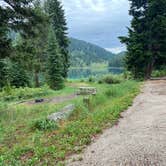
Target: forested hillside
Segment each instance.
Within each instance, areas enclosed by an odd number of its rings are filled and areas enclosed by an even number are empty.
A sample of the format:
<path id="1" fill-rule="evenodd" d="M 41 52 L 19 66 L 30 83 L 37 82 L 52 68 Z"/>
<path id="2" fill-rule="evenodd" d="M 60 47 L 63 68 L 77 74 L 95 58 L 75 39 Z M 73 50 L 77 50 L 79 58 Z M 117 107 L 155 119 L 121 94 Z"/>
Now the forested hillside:
<path id="1" fill-rule="evenodd" d="M 121 52 L 117 54 L 109 61 L 109 67 L 124 67 L 125 63 L 125 58 L 126 52 Z"/>
<path id="2" fill-rule="evenodd" d="M 116 55 L 96 45 L 80 40 L 74 39 L 75 38 L 70 38 L 69 52 L 71 56 L 71 60 L 70 61 L 72 66 L 76 67 L 77 66 L 81 67 L 84 66 L 88 66 L 93 63 L 98 63 L 111 61 L 110 60 Z"/>

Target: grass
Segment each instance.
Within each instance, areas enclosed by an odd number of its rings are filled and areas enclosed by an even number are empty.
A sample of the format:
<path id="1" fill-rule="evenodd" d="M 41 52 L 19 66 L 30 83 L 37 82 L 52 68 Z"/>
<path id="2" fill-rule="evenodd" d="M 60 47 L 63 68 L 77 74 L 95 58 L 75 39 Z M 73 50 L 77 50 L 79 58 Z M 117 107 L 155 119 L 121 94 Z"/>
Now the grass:
<path id="1" fill-rule="evenodd" d="M 6 102 L 10 102 L 21 101 L 29 99 L 39 98 L 43 97 L 42 98 L 54 96 L 70 94 L 74 92 L 74 88 L 68 86 L 63 89 L 64 90 L 55 91 L 48 88 L 48 86 L 44 86 L 40 88 L 27 88 L 29 87 L 23 88 L 14 88 L 8 87 L 4 88 L 2 92 L 0 92 L 0 101 Z"/>
<path id="2" fill-rule="evenodd" d="M 13 166 L 18 165 L 57 165 L 64 161 L 67 156 L 73 153 L 78 153 L 87 145 L 91 142 L 91 138 L 97 134 L 101 133 L 103 129 L 114 124 L 120 116 L 120 113 L 126 109 L 131 105 L 134 97 L 138 94 L 140 83 L 133 81 L 126 81 L 115 85 L 92 83 L 86 83 L 90 86 L 96 87 L 98 92 L 96 96 L 91 96 L 89 104 L 84 104 L 82 97 L 80 97 L 71 101 L 56 105 L 54 104 L 45 104 L 33 106 L 28 106 L 20 105 L 14 106 L 2 104 L 0 106 L 1 111 L 0 112 L 0 160 L 0 165 L 6 166 L 11 165 Z M 77 107 L 67 120 L 61 122 L 57 125 L 51 123 L 47 126 L 45 118 L 51 113 L 55 112 L 69 103 L 74 103 Z"/>
<path id="3" fill-rule="evenodd" d="M 158 70 L 153 71 L 152 76 L 153 77 L 165 77 L 166 75 L 166 68 L 162 68 L 164 69 Z"/>

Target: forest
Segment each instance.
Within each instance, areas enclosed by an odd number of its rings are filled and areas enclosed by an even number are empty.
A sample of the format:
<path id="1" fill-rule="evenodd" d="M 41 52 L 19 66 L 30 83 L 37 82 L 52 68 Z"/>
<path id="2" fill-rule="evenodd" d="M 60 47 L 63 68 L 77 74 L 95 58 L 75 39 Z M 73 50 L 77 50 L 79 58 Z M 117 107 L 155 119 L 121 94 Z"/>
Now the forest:
<path id="1" fill-rule="evenodd" d="M 70 60 L 71 67 L 83 67 L 90 66 L 94 63 L 107 63 L 113 59 L 116 55 L 98 46 L 87 42 L 72 38 L 70 38 L 69 48 Z"/>
<path id="2" fill-rule="evenodd" d="M 162 81 L 158 83 L 156 80 L 152 83 L 151 80 L 155 79 L 165 78 L 166 74 L 166 0 L 129 0 L 130 5 L 129 14 L 132 18 L 129 27 L 127 27 L 128 34 L 123 36 L 119 36 L 119 41 L 126 46 L 126 51 L 115 54 L 108 51 L 101 47 L 70 36 L 68 33 L 69 27 L 64 6 L 65 1 L 57 0 L 1 0 L 0 3 L 0 166 L 30 166 L 51 165 L 64 166 L 72 155 L 79 154 L 89 145 L 95 140 L 107 129 L 115 126 L 114 131 L 118 129 L 120 121 L 127 119 L 121 113 L 130 108 L 136 96 L 142 92 L 141 88 L 145 85 L 147 95 L 143 96 L 139 102 L 138 98 L 135 105 L 144 107 L 144 102 L 153 103 L 147 99 L 153 97 L 157 108 L 164 103 L 165 85 Z M 115 74 L 111 73 L 92 76 L 87 78 L 73 79 L 69 79 L 68 74 L 70 69 L 81 68 L 81 70 L 90 66 L 94 66 L 99 70 L 104 66 L 108 67 L 122 68 L 122 72 Z M 148 114 L 139 116 L 141 111 L 140 107 L 134 108 L 130 114 L 132 119 L 134 110 L 138 116 L 137 127 L 140 123 L 140 117 L 149 118 Z M 150 124 L 152 119 L 159 121 L 156 117 L 153 118 L 149 112 L 150 120 L 146 122 L 149 126 L 144 126 L 137 131 L 140 133 L 141 129 L 147 129 L 150 134 Z M 129 142 L 131 136 L 134 140 L 137 135 L 130 135 L 134 132 L 132 128 L 125 140 Z M 152 124 L 154 132 L 160 128 L 164 130 L 164 126 L 156 128 L 157 125 Z M 127 128 L 134 127 L 130 123 L 131 119 L 127 121 Z M 77 161 L 81 162 L 83 158 L 77 157 L 71 161 Z M 155 94 L 161 100 L 157 106 Z M 127 133 L 121 129 L 118 137 Z M 89 152 L 94 156 L 99 149 Z M 97 7 L 92 9 L 102 12 Z M 165 112 L 159 112 L 161 117 Z M 159 132 L 153 135 L 158 137 Z M 155 115 L 161 110 L 155 111 Z M 117 148 L 121 142 L 117 142 Z M 111 131 L 111 138 L 114 136 Z M 104 148 L 108 148 L 107 144 Z M 91 73 L 88 68 L 88 73 Z"/>
<path id="3" fill-rule="evenodd" d="M 44 4 L 37 0 L 20 0 L 18 1 L 3 1 L 0 10 L 0 19 L 1 24 L 0 39 L 0 86 L 2 88 L 7 85 L 11 86 L 20 87 L 31 86 L 35 87 L 39 87 L 41 78 L 45 80 L 44 82 L 48 84 L 52 89 L 59 89 L 63 87 L 64 78 L 66 80 L 69 64 L 69 60 L 68 47 L 69 41 L 67 35 L 67 29 L 66 20 L 64 16 L 64 11 L 61 2 L 52 0 L 45 1 Z"/>

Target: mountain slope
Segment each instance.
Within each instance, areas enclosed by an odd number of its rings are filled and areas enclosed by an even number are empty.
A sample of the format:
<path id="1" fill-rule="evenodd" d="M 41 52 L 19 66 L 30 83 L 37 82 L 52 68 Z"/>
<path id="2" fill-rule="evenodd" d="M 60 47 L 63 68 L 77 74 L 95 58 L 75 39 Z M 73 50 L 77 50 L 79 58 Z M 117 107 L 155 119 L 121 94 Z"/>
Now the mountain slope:
<path id="1" fill-rule="evenodd" d="M 124 51 L 122 52 L 121 52 L 117 54 L 115 54 L 117 55 L 113 57 L 109 62 L 109 67 L 124 67 L 125 61 L 124 61 L 126 54 L 126 52 Z"/>
<path id="2" fill-rule="evenodd" d="M 94 63 L 101 63 L 110 61 L 110 60 L 116 55 L 96 45 L 80 40 L 74 39 L 75 38 L 70 38 L 70 42 L 69 51 L 71 55 L 71 66 L 75 66 L 74 67 L 78 66 L 79 67 L 92 65 L 90 64 Z"/>

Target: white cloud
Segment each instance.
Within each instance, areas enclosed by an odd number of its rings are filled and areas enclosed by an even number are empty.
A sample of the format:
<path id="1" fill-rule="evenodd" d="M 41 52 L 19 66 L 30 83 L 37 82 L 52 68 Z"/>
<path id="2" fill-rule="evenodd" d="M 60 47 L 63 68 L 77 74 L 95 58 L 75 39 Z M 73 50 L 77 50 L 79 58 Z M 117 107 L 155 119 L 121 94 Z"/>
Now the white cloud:
<path id="1" fill-rule="evenodd" d="M 126 51 L 126 47 L 125 46 L 121 46 L 119 47 L 109 48 L 105 48 L 106 50 L 112 52 L 113 53 L 117 53 L 115 54 L 122 52 L 122 51 Z"/>

